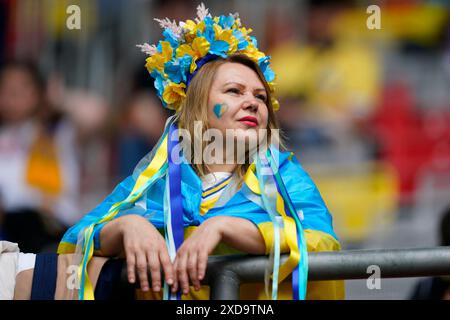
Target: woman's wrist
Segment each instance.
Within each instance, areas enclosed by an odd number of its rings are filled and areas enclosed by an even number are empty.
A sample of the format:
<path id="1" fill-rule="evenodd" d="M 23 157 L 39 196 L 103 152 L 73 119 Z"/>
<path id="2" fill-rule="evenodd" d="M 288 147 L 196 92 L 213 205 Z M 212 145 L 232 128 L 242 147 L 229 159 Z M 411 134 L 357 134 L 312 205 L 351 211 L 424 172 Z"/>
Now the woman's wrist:
<path id="1" fill-rule="evenodd" d="M 116 219 L 118 226 L 117 226 L 120 236 L 123 237 L 126 231 L 130 229 L 134 224 L 139 223 L 146 221 L 144 218 L 138 215 L 134 214 L 128 214 L 130 215 L 125 215 Z M 139 221 L 139 220 L 143 220 L 144 221 Z"/>
<path id="2" fill-rule="evenodd" d="M 115 256 L 123 254 L 123 239 L 126 232 L 128 230 L 132 227 L 132 225 L 134 218 L 130 215 L 126 215 L 110 221 L 103 227 L 100 233 L 100 241 L 102 245 L 102 251 L 104 251 L 109 255 Z"/>

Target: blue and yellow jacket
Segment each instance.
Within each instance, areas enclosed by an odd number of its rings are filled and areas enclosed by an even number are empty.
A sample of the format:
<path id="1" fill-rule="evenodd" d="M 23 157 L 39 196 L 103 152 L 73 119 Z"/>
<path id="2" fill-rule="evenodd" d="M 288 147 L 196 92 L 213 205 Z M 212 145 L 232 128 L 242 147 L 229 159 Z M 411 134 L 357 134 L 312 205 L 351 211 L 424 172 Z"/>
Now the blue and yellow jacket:
<path id="1" fill-rule="evenodd" d="M 274 240 L 274 229 L 269 215 L 257 202 L 251 199 L 259 195 L 259 188 L 255 180 L 255 166 L 251 164 L 244 178 L 244 183 L 231 197 L 227 202 L 222 205 L 208 204 L 208 209 L 203 206 L 201 210 L 202 186 L 201 180 L 190 165 L 186 163 L 181 163 L 181 189 L 184 214 L 185 239 L 204 221 L 212 217 L 224 215 L 248 219 L 257 226 L 265 242 L 267 255 L 269 254 Z M 303 212 L 302 224 L 306 240 L 308 252 L 327 251 L 340 251 L 340 245 L 332 226 L 332 217 L 323 200 L 316 186 L 292 153 L 288 152 L 279 152 L 279 171 L 295 208 Z M 135 183 L 136 177 L 136 172 L 119 184 L 107 198 L 67 231 L 60 244 L 58 250 L 58 254 L 73 253 L 76 247 L 78 235 L 85 227 L 94 222 L 115 204 L 125 199 L 130 193 Z M 138 214 L 147 218 L 159 230 L 164 230 L 164 195 L 166 179 L 163 175 L 145 193 L 140 199 L 119 212 L 115 218 L 128 214 Z M 344 281 L 309 281 L 307 291 L 307 299 L 345 299 Z M 259 284 L 242 284 L 241 289 L 241 299 L 267 299 L 263 283 Z M 285 279 L 279 286 L 278 299 L 292 299 L 291 283 Z M 209 288 L 205 286 L 198 292 L 191 288 L 189 296 L 183 296 L 183 299 L 209 299 Z M 102 255 L 99 233 L 105 222 L 95 226 L 94 241 L 94 255 Z M 222 243 L 214 251 L 213 255 L 222 255 L 242 253 Z M 284 231 L 281 232 L 281 253 L 289 253 L 289 248 Z M 145 298 L 160 298 L 159 295 L 145 294 L 141 292 L 139 296 Z"/>

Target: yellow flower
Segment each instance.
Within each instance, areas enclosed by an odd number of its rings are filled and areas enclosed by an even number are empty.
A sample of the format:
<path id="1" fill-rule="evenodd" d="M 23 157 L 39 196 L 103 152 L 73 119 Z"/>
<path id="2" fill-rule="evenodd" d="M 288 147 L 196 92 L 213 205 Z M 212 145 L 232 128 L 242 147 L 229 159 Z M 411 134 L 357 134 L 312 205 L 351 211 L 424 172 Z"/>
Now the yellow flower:
<path id="1" fill-rule="evenodd" d="M 197 31 L 204 32 L 206 26 L 205 25 L 204 21 L 202 21 L 199 23 L 198 24 L 196 23 L 192 20 L 187 20 L 184 25 L 183 28 L 189 31 L 185 34 L 185 38 L 186 42 L 192 42 L 192 40 L 194 40 L 197 35 Z"/>
<path id="2" fill-rule="evenodd" d="M 146 65 L 145 65 L 149 72 L 151 72 L 156 69 L 157 70 L 162 73 L 163 73 L 165 63 L 171 60 L 173 52 L 172 47 L 171 47 L 169 42 L 165 41 L 162 41 L 161 44 L 162 52 L 154 55 L 146 59 Z"/>
<path id="3" fill-rule="evenodd" d="M 174 109 L 177 110 L 181 102 L 186 96 L 185 90 L 186 86 L 184 83 L 177 84 L 172 82 L 168 82 L 170 83 L 165 87 L 162 97 L 169 107 Z"/>
<path id="4" fill-rule="evenodd" d="M 244 27 L 239 28 L 237 29 L 242 32 L 243 36 L 246 37 L 254 30 L 250 28 L 248 28 L 248 29 Z M 249 41 L 250 41 L 250 39 L 246 39 Z"/>
<path id="5" fill-rule="evenodd" d="M 196 31 L 197 27 L 197 24 L 192 20 L 188 20 L 184 22 L 183 27 L 185 29 L 189 31 L 190 32 Z"/>
<path id="6" fill-rule="evenodd" d="M 260 58 L 266 57 L 265 56 L 265 54 L 260 51 L 259 51 L 250 41 L 248 45 L 243 51 L 242 49 L 242 54 L 244 54 L 256 62 L 258 62 Z"/>
<path id="7" fill-rule="evenodd" d="M 198 37 L 193 40 L 191 45 L 184 44 L 178 47 L 176 51 L 176 56 L 181 57 L 187 54 L 191 56 L 192 60 L 190 68 L 190 72 L 192 73 L 196 70 L 197 66 L 196 64 L 196 60 L 204 56 L 208 53 L 210 47 L 210 43 L 203 37 Z"/>
<path id="8" fill-rule="evenodd" d="M 214 25 L 214 27 L 216 35 L 215 40 L 221 40 L 227 42 L 229 45 L 228 53 L 231 54 L 235 53 L 237 49 L 238 41 L 232 34 L 232 30 L 223 30 L 220 26 L 216 25 Z"/>

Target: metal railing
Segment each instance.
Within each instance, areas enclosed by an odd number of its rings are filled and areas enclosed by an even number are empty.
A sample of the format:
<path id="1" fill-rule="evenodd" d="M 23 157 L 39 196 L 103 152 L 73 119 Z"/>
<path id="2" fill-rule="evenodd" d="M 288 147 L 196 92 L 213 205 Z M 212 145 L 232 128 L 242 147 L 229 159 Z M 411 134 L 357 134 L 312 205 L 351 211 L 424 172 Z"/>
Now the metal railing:
<path id="1" fill-rule="evenodd" d="M 381 271 L 380 278 L 389 278 L 416 277 L 450 275 L 450 247 L 434 247 L 432 248 L 390 249 L 364 250 L 354 250 L 335 252 L 326 252 L 308 253 L 308 280 L 333 280 L 356 279 L 367 279 L 370 275 L 367 268 L 375 264 Z M 213 256 L 209 257 L 206 276 L 202 283 L 210 286 L 210 300 L 232 300 L 239 299 L 240 283 L 263 283 L 264 275 L 268 260 L 268 256 L 240 256 Z M 126 266 L 124 266 L 122 274 L 122 281 L 127 283 Z M 287 259 L 287 255 L 282 255 L 281 263 Z"/>

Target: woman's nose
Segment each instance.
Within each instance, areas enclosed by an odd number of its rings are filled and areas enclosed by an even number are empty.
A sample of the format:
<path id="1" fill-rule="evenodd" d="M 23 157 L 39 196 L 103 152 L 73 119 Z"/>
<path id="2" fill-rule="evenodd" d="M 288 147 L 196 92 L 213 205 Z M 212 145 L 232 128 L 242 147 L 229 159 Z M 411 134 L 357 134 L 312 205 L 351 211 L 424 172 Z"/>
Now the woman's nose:
<path id="1" fill-rule="evenodd" d="M 243 109 L 253 111 L 251 112 L 255 112 L 258 110 L 258 106 L 259 106 L 258 102 L 255 97 L 251 96 L 253 97 L 246 97 L 244 102 L 243 103 Z"/>

